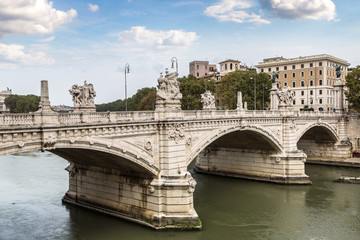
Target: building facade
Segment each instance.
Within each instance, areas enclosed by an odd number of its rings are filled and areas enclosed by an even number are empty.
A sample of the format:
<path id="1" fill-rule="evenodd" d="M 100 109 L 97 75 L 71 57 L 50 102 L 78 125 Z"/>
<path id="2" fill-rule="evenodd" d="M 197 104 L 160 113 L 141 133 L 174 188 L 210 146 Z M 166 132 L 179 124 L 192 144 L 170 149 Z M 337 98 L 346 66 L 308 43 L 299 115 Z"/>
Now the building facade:
<path id="1" fill-rule="evenodd" d="M 193 61 L 189 63 L 189 74 L 190 74 L 198 78 L 203 78 L 208 77 L 214 75 L 214 72 L 215 74 L 217 70 L 216 68 L 216 64 L 209 64 L 209 62 L 207 61 Z"/>
<path id="2" fill-rule="evenodd" d="M 5 102 L 5 98 L 11 95 L 12 93 L 10 89 L 6 89 L 8 90 L 1 91 L 0 94 L 0 113 L 9 112 L 9 109 L 6 107 Z"/>
<path id="3" fill-rule="evenodd" d="M 238 70 L 243 71 L 247 71 L 248 69 L 246 65 L 244 64 L 242 65 L 240 61 L 231 59 L 230 59 L 223 61 L 219 63 L 220 67 L 220 78 L 228 73 L 233 72 Z"/>
<path id="4" fill-rule="evenodd" d="M 295 98 L 293 102 L 295 110 L 310 108 L 321 111 L 333 111 L 334 105 L 334 90 L 333 86 L 336 81 L 336 74 L 335 65 L 340 65 L 342 68 L 341 81 L 345 84 L 345 79 L 350 65 L 347 61 L 327 54 L 323 54 L 317 55 L 293 58 L 274 57 L 265 59 L 257 65 L 258 72 L 262 72 L 266 73 L 275 72 L 279 72 L 279 89 L 288 86 L 295 92 Z M 345 99 L 344 105 L 346 109 L 348 105 Z"/>

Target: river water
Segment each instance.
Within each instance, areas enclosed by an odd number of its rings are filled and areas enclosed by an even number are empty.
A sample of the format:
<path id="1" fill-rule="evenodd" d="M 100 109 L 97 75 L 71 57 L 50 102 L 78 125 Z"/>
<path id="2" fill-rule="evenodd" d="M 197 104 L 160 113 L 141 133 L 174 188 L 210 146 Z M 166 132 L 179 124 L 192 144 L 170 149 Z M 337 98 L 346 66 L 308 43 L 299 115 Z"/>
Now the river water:
<path id="1" fill-rule="evenodd" d="M 344 239 L 360 239 L 360 185 L 335 183 L 332 181 L 342 175 L 353 176 L 360 176 L 360 169 L 342 168 L 311 165 L 306 165 L 306 172 L 313 182 L 313 186 L 288 186 L 192 173 L 197 182 L 196 190 L 194 194 L 195 208 L 203 223 L 203 231 L 157 231 L 113 217 L 108 216 L 74 206 L 63 205 L 61 199 L 68 188 L 68 173 L 63 169 L 68 165 L 66 161 L 50 153 L 33 152 L 28 154 L 0 157 L 0 239 L 103 239 L 139 239 L 143 240 L 154 239 L 210 240 L 215 239 L 225 240 L 230 239 Z"/>

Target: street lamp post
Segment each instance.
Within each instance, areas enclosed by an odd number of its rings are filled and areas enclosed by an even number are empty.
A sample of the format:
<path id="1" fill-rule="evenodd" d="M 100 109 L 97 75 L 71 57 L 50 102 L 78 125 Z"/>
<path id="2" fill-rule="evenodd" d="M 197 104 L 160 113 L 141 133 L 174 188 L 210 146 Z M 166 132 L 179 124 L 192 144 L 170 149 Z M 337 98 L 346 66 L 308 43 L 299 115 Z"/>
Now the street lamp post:
<path id="1" fill-rule="evenodd" d="M 126 63 L 125 66 L 125 71 L 124 69 L 125 75 L 125 101 L 126 109 L 125 109 L 127 112 L 127 81 L 126 77 L 127 73 L 130 73 L 130 67 L 128 63 Z"/>
<path id="2" fill-rule="evenodd" d="M 172 66 L 171 68 L 174 68 L 174 63 L 176 63 L 176 71 L 178 74 L 178 61 L 176 57 L 173 57 L 171 58 Z"/>

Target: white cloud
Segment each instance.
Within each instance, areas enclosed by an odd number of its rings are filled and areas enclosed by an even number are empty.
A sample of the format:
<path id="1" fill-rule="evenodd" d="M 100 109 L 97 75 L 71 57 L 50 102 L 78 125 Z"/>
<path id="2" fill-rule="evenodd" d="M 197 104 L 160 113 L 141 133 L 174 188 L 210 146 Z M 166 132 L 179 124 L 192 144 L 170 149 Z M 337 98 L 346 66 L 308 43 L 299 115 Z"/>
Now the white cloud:
<path id="1" fill-rule="evenodd" d="M 55 38 L 55 36 L 50 36 L 50 37 L 43 39 L 37 41 L 39 42 L 50 42 L 54 40 Z"/>
<path id="2" fill-rule="evenodd" d="M 92 12 L 97 12 L 99 10 L 99 6 L 95 4 L 89 3 L 88 6 L 89 6 L 89 10 Z"/>
<path id="3" fill-rule="evenodd" d="M 335 19 L 336 13 L 336 7 L 332 0 L 259 0 L 263 8 L 269 11 L 276 17 L 288 19 L 311 19 L 318 20 L 322 19 L 331 20 Z"/>
<path id="4" fill-rule="evenodd" d="M 46 0 L 0 0 L 0 36 L 6 34 L 45 34 L 53 32 L 55 28 L 70 21 L 78 15 L 75 9 L 71 9 L 66 12 L 57 10 L 53 7 L 53 3 Z"/>
<path id="5" fill-rule="evenodd" d="M 24 51 L 25 47 L 23 45 L 13 44 L 8 45 L 0 43 L 0 64 L 3 66 L 13 66 L 18 64 L 29 65 L 46 65 L 51 64 L 55 62 L 55 60 L 49 57 L 48 57 L 46 53 L 41 51 L 36 51 L 35 49 L 31 49 L 26 52 Z"/>
<path id="6" fill-rule="evenodd" d="M 193 42 L 199 38 L 195 32 L 186 32 L 181 30 L 159 31 L 154 31 L 146 29 L 146 27 L 142 26 L 133 26 L 130 30 L 124 31 L 119 34 L 119 40 L 125 43 L 131 43 L 135 42 L 139 44 L 155 47 L 161 49 L 161 48 L 176 47 L 186 47 L 190 46 Z"/>
<path id="7" fill-rule="evenodd" d="M 271 22 L 264 19 L 259 15 L 252 12 L 244 11 L 253 7 L 253 1 L 247 0 L 221 0 L 221 1 L 211 6 L 207 7 L 204 13 L 208 16 L 213 17 L 221 21 L 231 21 L 239 23 L 249 22 L 269 24 Z"/>

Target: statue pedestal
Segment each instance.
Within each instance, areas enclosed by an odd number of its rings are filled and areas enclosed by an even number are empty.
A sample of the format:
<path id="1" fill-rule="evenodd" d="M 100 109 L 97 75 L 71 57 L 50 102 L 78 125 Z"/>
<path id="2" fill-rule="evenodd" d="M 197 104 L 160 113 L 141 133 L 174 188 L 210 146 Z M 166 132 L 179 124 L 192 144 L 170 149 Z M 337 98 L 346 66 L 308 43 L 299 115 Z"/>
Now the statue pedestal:
<path id="1" fill-rule="evenodd" d="M 277 83 L 273 83 L 272 86 L 272 88 L 270 90 L 271 99 L 270 104 L 270 110 L 278 110 L 280 106 L 279 107 L 279 103 L 277 95 L 278 87 L 277 88 Z"/>
<path id="2" fill-rule="evenodd" d="M 96 109 L 95 104 L 88 105 L 84 105 L 82 104 L 80 105 L 75 105 L 74 108 L 74 112 L 96 112 Z"/>
<path id="3" fill-rule="evenodd" d="M 169 119 L 182 119 L 183 117 L 183 113 L 181 109 L 181 105 L 180 100 L 170 100 L 172 99 L 165 100 L 161 99 L 157 99 L 155 105 L 155 118 L 156 120 Z"/>
<path id="4" fill-rule="evenodd" d="M 343 112 L 344 110 L 344 93 L 343 91 L 344 85 L 341 80 L 340 78 L 337 78 L 336 82 L 334 85 L 334 108 L 335 112 Z"/>

